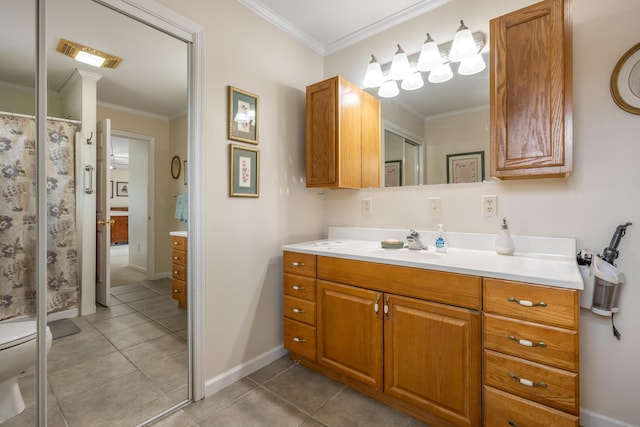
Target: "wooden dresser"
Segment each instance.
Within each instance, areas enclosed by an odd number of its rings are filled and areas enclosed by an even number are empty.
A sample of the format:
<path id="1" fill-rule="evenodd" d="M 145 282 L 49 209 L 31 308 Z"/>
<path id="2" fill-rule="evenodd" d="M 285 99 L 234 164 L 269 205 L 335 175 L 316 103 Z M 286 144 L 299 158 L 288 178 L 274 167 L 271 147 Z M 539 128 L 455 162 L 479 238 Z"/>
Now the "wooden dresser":
<path id="1" fill-rule="evenodd" d="M 172 297 L 178 301 L 178 306 L 183 309 L 187 309 L 187 238 L 182 236 L 171 235 L 172 255 Z"/>

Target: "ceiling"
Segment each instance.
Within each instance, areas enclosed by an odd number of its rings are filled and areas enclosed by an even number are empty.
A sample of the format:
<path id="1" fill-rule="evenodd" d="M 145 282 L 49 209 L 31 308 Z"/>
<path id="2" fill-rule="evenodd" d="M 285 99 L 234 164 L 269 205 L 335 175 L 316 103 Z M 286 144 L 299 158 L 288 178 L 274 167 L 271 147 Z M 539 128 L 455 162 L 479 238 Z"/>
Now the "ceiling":
<path id="1" fill-rule="evenodd" d="M 111 10 L 90 0 L 48 0 L 47 49 L 48 85 L 50 90 L 59 92 L 77 68 L 101 76 L 97 85 L 98 102 L 102 104 L 117 106 L 170 118 L 183 114 L 187 108 L 187 47 L 186 43 Z M 237 0 L 242 4 L 321 54 L 326 55 L 448 2 L 452 0 L 396 0 L 390 2 L 363 0 L 327 0 L 310 2 L 298 0 Z M 35 79 L 35 59 L 34 55 L 35 37 L 35 2 L 20 0 L 3 0 L 3 11 L 0 15 L 0 53 L 3 58 L 12 57 L 12 61 L 0 61 L 0 81 L 21 87 L 33 87 Z M 60 38 L 82 43 L 111 54 L 122 57 L 123 61 L 117 69 L 97 68 L 82 64 L 54 51 Z"/>

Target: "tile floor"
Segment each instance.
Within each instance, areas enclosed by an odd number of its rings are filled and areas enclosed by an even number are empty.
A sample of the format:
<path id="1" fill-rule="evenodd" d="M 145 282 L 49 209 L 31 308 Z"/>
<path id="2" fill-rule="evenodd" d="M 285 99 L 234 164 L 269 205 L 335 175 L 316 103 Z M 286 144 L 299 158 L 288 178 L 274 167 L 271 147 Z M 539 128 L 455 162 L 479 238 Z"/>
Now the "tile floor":
<path id="1" fill-rule="evenodd" d="M 169 278 L 152 282 L 142 281 L 112 288 L 112 307 L 98 307 L 96 314 L 72 319 L 81 329 L 80 333 L 54 340 L 48 358 L 48 423 L 49 427 L 135 426 L 185 399 L 187 395 L 187 311 L 179 309 L 170 295 L 171 284 Z M 156 423 L 155 427 L 209 426 L 240 427 L 338 427 L 381 426 L 417 427 L 426 425 L 291 361 L 285 356 L 215 394 L 181 409 Z M 2 427 L 36 426 L 35 374 L 29 371 L 19 379 L 27 407 L 22 414 L 3 423 Z"/>
<path id="2" fill-rule="evenodd" d="M 178 309 L 176 301 L 171 298 L 171 281 L 166 279 L 128 284 L 112 288 L 112 307 L 98 306 L 96 314 L 72 319 L 81 329 L 80 333 L 54 340 L 48 355 L 48 426 L 53 427 L 134 426 L 186 399 L 188 367 L 187 344 L 187 310 Z M 33 370 L 20 377 L 20 384 L 27 407 L 23 413 L 3 423 L 1 427 L 36 426 L 36 378 Z"/>
<path id="3" fill-rule="evenodd" d="M 222 426 L 227 427 L 361 427 L 380 426 L 417 427 L 426 425 L 296 363 L 291 362 L 287 355 L 244 378 L 215 394 L 181 409 L 156 423 L 154 427 Z"/>

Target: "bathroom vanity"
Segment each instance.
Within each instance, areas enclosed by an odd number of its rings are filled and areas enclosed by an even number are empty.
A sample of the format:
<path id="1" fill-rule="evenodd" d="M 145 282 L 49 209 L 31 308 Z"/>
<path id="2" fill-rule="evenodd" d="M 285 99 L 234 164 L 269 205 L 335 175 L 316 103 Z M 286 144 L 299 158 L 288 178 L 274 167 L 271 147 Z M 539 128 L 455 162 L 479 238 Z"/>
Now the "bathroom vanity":
<path id="1" fill-rule="evenodd" d="M 494 235 L 448 233 L 450 250 L 442 255 L 431 250 L 381 249 L 380 241 L 390 237 L 402 240 L 407 231 L 331 227 L 328 240 L 283 246 L 284 298 L 284 346 L 292 352 L 290 358 L 431 425 L 448 426 L 511 425 L 579 426 L 578 337 L 579 291 L 583 285 L 575 259 L 575 240 L 515 237 L 517 253 L 513 256 L 499 256 L 492 250 Z M 435 232 L 420 232 L 428 243 Z"/>

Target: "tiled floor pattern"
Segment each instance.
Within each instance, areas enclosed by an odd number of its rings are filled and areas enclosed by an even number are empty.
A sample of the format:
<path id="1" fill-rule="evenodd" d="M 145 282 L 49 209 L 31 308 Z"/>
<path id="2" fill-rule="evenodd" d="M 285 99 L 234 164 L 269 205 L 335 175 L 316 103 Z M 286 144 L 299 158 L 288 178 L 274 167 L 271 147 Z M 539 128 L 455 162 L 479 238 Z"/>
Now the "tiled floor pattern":
<path id="1" fill-rule="evenodd" d="M 112 307 L 98 307 L 96 314 L 72 319 L 81 329 L 80 333 L 54 341 L 48 357 L 49 386 L 48 409 L 48 425 L 52 427 L 134 426 L 183 400 L 187 394 L 187 327 L 186 312 L 178 308 L 170 295 L 170 280 L 150 281 L 112 287 Z M 424 424 L 291 361 L 285 356 L 215 394 L 182 409 L 155 423 L 157 427 L 223 426 L 228 427 L 285 427 L 289 426 L 312 427 L 338 427 L 381 426 L 418 427 Z M 3 423 L 1 427 L 36 426 L 35 394 L 36 381 L 34 372 L 21 376 L 20 382 L 27 407 L 22 414 Z"/>
<path id="2" fill-rule="evenodd" d="M 129 263 L 129 246 L 125 244 L 111 246 L 110 251 L 110 270 L 111 278 L 110 282 L 112 287 L 115 286 L 142 281 L 146 280 L 146 274 L 128 267 Z"/>
<path id="3" fill-rule="evenodd" d="M 52 427 L 133 426 L 186 399 L 188 371 L 187 340 L 187 315 L 171 297 L 171 280 L 163 279 L 158 281 L 133 283 L 112 288 L 112 307 L 98 306 L 95 314 L 72 319 L 81 329 L 80 333 L 54 340 L 48 355 L 48 425 Z M 1 427 L 36 426 L 36 386 L 35 369 L 21 376 L 20 384 L 27 407 L 23 413 L 3 423 Z"/>
<path id="4" fill-rule="evenodd" d="M 391 427 L 417 427 L 426 425 L 408 416 L 394 410 L 290 360 L 285 356 L 215 394 L 181 409 L 156 423 L 153 427 L 187 427 L 196 426 L 207 427 L 212 426 L 235 427 L 365 427 L 378 426 Z"/>

